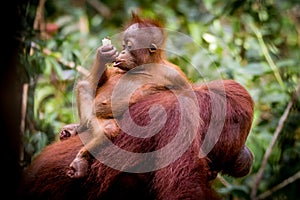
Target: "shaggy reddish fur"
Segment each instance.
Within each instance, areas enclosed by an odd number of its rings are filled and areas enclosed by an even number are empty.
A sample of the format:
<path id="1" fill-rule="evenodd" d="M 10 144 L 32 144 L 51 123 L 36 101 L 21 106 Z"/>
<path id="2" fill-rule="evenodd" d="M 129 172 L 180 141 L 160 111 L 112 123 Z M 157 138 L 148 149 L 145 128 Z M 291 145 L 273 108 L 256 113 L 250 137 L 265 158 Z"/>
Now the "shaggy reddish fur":
<path id="1" fill-rule="evenodd" d="M 167 115 L 167 120 L 161 131 L 152 137 L 146 138 L 137 138 L 121 132 L 113 142 L 121 148 L 133 152 L 150 152 L 162 148 L 176 136 L 179 128 L 179 121 L 183 119 L 184 131 L 184 138 L 192 137 L 193 129 L 196 129 L 196 135 L 186 152 L 170 165 L 152 172 L 144 173 L 126 173 L 111 168 L 96 160 L 92 164 L 88 177 L 81 179 L 71 179 L 66 174 L 66 170 L 78 151 L 83 146 L 79 136 L 72 137 L 66 140 L 56 142 L 45 148 L 24 173 L 23 181 L 20 188 L 21 199 L 145 199 L 220 199 L 210 185 L 217 172 L 239 177 L 247 174 L 251 167 L 253 157 L 247 154 L 243 154 L 245 150 L 245 143 L 251 126 L 253 114 L 253 101 L 247 91 L 239 84 L 230 80 L 225 81 L 215 81 L 205 85 L 193 86 L 199 105 L 200 119 L 192 104 L 184 103 L 184 110 L 188 113 L 182 115 L 177 98 L 169 91 L 163 91 L 145 98 L 139 102 L 131 106 L 130 111 L 132 118 L 140 125 L 145 125 L 149 123 L 150 119 L 148 112 L 150 107 L 155 104 L 163 106 Z M 220 137 L 213 149 L 207 156 L 201 159 L 197 156 L 210 122 L 219 123 L 218 115 L 211 116 L 211 103 L 212 98 L 218 101 L 226 101 L 226 116 L 225 123 Z M 131 168 L 137 170 L 147 165 L 157 165 L 157 158 L 165 155 L 155 155 L 156 157 L 151 160 L 144 158 L 137 160 L 129 157 L 115 161 L 119 163 L 127 166 L 127 170 Z M 115 155 L 119 152 L 113 152 L 109 145 L 100 150 L 105 155 L 102 160 Z M 162 117 L 162 112 L 157 112 L 151 117 L 154 122 Z M 167 155 L 176 155 L 178 150 L 175 146 Z M 221 106 L 216 108 L 219 114 L 225 109 Z M 225 87 L 226 94 L 222 93 L 222 83 Z M 142 134 L 152 134 L 150 130 Z M 125 116 L 121 121 L 126 120 Z"/>

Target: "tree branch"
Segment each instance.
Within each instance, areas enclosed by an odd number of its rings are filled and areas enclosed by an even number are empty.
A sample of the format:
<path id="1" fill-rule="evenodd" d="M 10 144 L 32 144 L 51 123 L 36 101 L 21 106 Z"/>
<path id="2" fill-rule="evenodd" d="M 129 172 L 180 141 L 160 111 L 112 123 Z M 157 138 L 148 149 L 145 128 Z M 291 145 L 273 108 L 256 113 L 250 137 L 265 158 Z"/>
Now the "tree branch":
<path id="1" fill-rule="evenodd" d="M 263 35 L 262 34 L 259 30 L 254 24 L 254 23 L 250 21 L 249 25 L 251 29 L 252 29 L 255 34 L 257 38 L 261 49 L 264 56 L 272 70 L 276 79 L 282 88 L 283 88 L 284 84 L 279 72 L 278 68 L 275 63 L 271 57 L 271 56 L 267 47 L 263 39 Z"/>
<path id="2" fill-rule="evenodd" d="M 76 69 L 79 73 L 86 77 L 91 73 L 88 70 L 81 66 L 79 64 L 77 67 L 73 61 L 65 61 L 62 59 L 58 57 L 56 57 L 56 60 L 62 64 L 72 69 Z M 53 53 L 52 51 L 46 48 L 44 48 L 42 52 L 46 55 L 52 55 Z M 40 47 L 36 43 L 32 43 L 32 49 L 39 49 L 40 51 Z"/>
<path id="3" fill-rule="evenodd" d="M 227 181 L 219 174 L 218 173 L 217 178 L 226 188 L 227 188 L 231 186 L 231 184 Z"/>
<path id="4" fill-rule="evenodd" d="M 22 100 L 21 117 L 20 131 L 23 136 L 25 132 L 25 122 L 26 114 L 27 106 L 28 92 L 28 88 L 29 84 L 28 83 L 24 83 L 26 84 L 23 84 L 23 89 Z"/>
<path id="5" fill-rule="evenodd" d="M 278 125 L 273 135 L 272 141 L 270 143 L 268 148 L 265 153 L 261 166 L 254 180 L 254 184 L 251 193 L 251 199 L 255 200 L 256 198 L 257 200 L 257 195 L 256 197 L 258 187 L 262 178 L 263 173 L 266 167 L 268 159 L 270 156 L 273 148 L 278 137 L 280 132 L 281 132 L 285 122 L 288 116 L 293 104 L 299 93 L 300 87 L 300 80 L 296 89 L 293 93 L 289 102 L 285 110 L 278 123 Z"/>
<path id="6" fill-rule="evenodd" d="M 297 173 L 281 182 L 281 183 L 277 185 L 271 189 L 263 193 L 258 196 L 258 199 L 264 199 L 271 195 L 271 194 L 284 187 L 300 178 L 300 171 L 297 172 Z"/>
<path id="7" fill-rule="evenodd" d="M 87 4 L 88 3 L 96 9 L 101 15 L 105 17 L 109 17 L 111 15 L 111 11 L 105 4 L 100 1 L 96 0 L 87 0 Z"/>

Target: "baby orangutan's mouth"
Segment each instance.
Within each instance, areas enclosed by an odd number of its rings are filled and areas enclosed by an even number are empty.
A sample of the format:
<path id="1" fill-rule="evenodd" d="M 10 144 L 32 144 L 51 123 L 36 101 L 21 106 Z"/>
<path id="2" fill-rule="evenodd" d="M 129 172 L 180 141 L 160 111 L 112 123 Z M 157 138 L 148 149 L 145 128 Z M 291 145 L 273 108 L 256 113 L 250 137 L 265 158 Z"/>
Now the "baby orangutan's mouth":
<path id="1" fill-rule="evenodd" d="M 113 62 L 113 66 L 115 67 L 119 67 L 123 64 L 125 60 L 123 59 L 119 59 L 121 60 L 117 60 Z"/>

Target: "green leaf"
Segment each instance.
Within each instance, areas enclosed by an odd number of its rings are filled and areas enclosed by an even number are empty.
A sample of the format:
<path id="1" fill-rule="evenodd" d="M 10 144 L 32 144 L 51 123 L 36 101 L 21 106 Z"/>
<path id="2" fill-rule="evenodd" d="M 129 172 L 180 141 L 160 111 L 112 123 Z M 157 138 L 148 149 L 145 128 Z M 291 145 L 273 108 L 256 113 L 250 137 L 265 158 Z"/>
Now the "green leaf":
<path id="1" fill-rule="evenodd" d="M 261 63 L 251 63 L 247 65 L 243 68 L 241 68 L 241 70 L 244 74 L 251 75 L 255 75 L 257 76 L 265 74 L 268 69 L 269 69 L 267 64 L 263 62 L 259 62 Z"/>
<path id="2" fill-rule="evenodd" d="M 34 116 L 36 120 L 38 117 L 38 110 L 42 108 L 42 104 L 44 100 L 50 96 L 54 95 L 56 91 L 54 87 L 51 85 L 46 86 L 40 87 L 36 89 L 34 99 L 35 99 L 34 104 Z"/>
<path id="3" fill-rule="evenodd" d="M 271 103 L 280 102 L 278 103 L 285 102 L 287 101 L 289 97 L 286 93 L 282 93 L 282 92 L 278 90 L 279 91 L 271 91 L 267 93 L 265 93 L 265 94 L 261 99 L 262 102 L 270 104 Z"/>
<path id="4" fill-rule="evenodd" d="M 46 57 L 45 60 L 45 67 L 43 71 L 45 76 L 49 78 L 51 74 L 52 69 L 52 65 L 50 59 L 51 61 L 51 57 Z"/>
<path id="5" fill-rule="evenodd" d="M 201 34 L 200 25 L 199 27 L 198 23 L 189 23 L 188 26 L 189 31 L 192 38 L 199 44 L 201 43 Z"/>
<path id="6" fill-rule="evenodd" d="M 213 35 L 209 33 L 204 33 L 202 36 L 205 41 L 209 43 L 216 43 L 217 41 L 216 37 Z"/>
<path id="7" fill-rule="evenodd" d="M 246 200 L 250 199 L 248 194 L 249 192 L 246 186 L 240 185 L 242 186 L 236 185 L 231 185 L 231 186 L 224 188 L 219 189 L 218 192 L 222 194 L 228 194 L 232 195 L 236 197 L 239 197 L 239 199 L 248 199 Z"/>
<path id="8" fill-rule="evenodd" d="M 35 152 L 34 156 L 35 156 L 47 145 L 48 139 L 47 135 L 43 132 L 37 131 L 39 132 L 37 132 L 33 134 L 32 135 L 29 142 L 33 144 L 35 148 Z"/>
<path id="9" fill-rule="evenodd" d="M 54 70 L 56 74 L 59 78 L 61 81 L 63 78 L 63 71 L 61 66 L 57 61 L 57 60 L 53 58 L 48 60 L 51 62 L 53 69 Z"/>

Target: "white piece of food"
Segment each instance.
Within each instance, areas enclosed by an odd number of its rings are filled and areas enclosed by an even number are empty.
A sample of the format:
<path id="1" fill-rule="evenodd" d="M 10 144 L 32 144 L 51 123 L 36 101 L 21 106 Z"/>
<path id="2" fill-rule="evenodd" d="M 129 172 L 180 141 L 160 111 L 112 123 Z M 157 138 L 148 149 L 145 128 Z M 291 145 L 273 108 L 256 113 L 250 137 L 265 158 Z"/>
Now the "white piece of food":
<path id="1" fill-rule="evenodd" d="M 108 45 L 112 44 L 111 43 L 111 40 L 107 38 L 103 38 L 105 39 L 102 39 L 102 44 L 103 46 Z"/>

